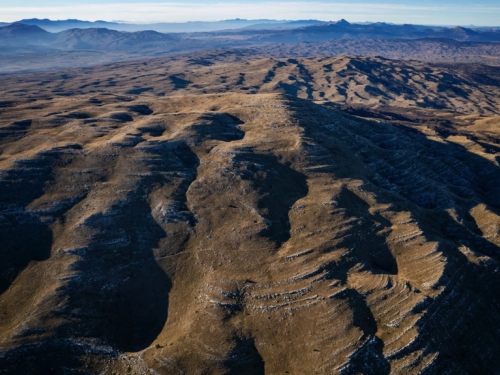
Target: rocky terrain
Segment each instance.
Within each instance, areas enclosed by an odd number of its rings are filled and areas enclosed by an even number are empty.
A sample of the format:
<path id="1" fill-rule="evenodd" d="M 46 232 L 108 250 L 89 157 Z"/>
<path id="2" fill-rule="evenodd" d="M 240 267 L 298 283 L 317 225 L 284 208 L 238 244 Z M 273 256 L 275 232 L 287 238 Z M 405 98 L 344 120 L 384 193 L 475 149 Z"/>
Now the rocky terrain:
<path id="1" fill-rule="evenodd" d="M 224 53 L 203 53 L 52 72 L 1 76 L 0 137 L 0 373 L 6 374 L 497 374 L 500 367 L 500 165 L 499 68 L 477 64 L 447 65 L 351 56 L 306 59 L 246 57 L 230 51 Z"/>
<path id="2" fill-rule="evenodd" d="M 367 109 L 369 117 L 377 113 L 392 113 L 398 118 L 413 118 L 433 121 L 450 117 L 457 118 L 457 114 L 475 116 L 492 116 L 500 114 L 500 68 L 482 64 L 431 64 L 414 61 L 399 61 L 376 57 L 348 56 L 293 59 L 289 58 L 262 58 L 257 54 L 228 49 L 224 53 L 220 50 L 129 62 L 123 62 L 95 67 L 62 71 L 4 76 L 0 78 L 3 101 L 15 100 L 28 101 L 87 94 L 143 95 L 149 97 L 163 97 L 172 95 L 199 94 L 234 92 L 250 94 L 281 93 L 322 103 L 335 104 L 348 109 Z M 31 88 L 36 85 L 36 92 Z"/>
<path id="3" fill-rule="evenodd" d="M 351 55 L 381 57 L 399 60 L 414 60 L 433 63 L 480 63 L 492 66 L 500 66 L 500 43 L 486 43 L 466 42 L 447 39 L 425 38 L 427 39 L 357 40 L 348 39 L 340 40 L 332 39 L 327 41 L 311 43 L 273 44 L 261 47 L 254 53 L 259 53 L 268 57 L 281 58 L 327 57 L 347 55 Z"/>

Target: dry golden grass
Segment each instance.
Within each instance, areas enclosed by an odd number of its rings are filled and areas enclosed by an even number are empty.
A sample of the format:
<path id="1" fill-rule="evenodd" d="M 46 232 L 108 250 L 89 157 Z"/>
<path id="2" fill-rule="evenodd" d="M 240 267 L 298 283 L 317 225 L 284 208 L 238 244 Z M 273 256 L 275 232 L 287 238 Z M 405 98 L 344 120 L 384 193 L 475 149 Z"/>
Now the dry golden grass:
<path id="1" fill-rule="evenodd" d="M 126 63 L 112 67 L 5 78 L 4 101 L 0 116 L 0 278 L 0 362 L 5 373 L 61 373 L 79 370 L 83 373 L 234 374 L 345 374 L 494 373 L 500 365 L 498 276 L 500 210 L 498 129 L 480 114 L 496 112 L 478 104 L 481 100 L 498 101 L 492 84 L 472 98 L 449 99 L 446 109 L 472 113 L 474 120 L 461 120 L 450 137 L 421 124 L 413 127 L 361 119 L 300 98 L 340 101 L 334 87 L 320 89 L 331 76 L 353 85 L 348 87 L 352 102 L 369 82 L 363 66 L 345 78 L 348 64 L 389 64 L 394 75 L 400 63 L 368 59 L 341 58 L 292 62 L 268 60 L 208 67 L 191 66 L 181 77 L 178 72 L 186 61 L 163 65 L 159 59 L 145 65 Z M 425 65 L 407 67 L 417 104 Z M 290 95 L 274 92 L 291 76 L 305 83 Z M 389 104 L 403 108 L 412 103 L 395 96 Z M 147 95 L 136 95 L 129 90 L 152 87 Z M 367 105 L 376 110 L 381 103 L 372 96 Z M 256 95 L 244 94 L 256 85 Z M 443 75 L 436 70 L 429 77 Z"/>

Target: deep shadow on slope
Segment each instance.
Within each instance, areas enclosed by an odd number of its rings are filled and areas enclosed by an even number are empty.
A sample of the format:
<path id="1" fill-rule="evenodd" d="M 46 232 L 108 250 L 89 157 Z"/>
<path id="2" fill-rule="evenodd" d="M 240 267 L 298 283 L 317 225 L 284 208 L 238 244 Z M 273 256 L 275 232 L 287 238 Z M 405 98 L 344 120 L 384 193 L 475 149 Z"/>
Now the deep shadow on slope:
<path id="1" fill-rule="evenodd" d="M 390 374 L 390 364 L 383 354 L 383 350 L 384 344 L 382 340 L 376 336 L 378 330 L 376 321 L 366 301 L 365 297 L 353 289 L 349 289 L 345 294 L 347 302 L 351 307 L 353 314 L 353 324 L 361 329 L 364 334 L 362 340 L 366 341 L 362 345 L 351 357 L 348 365 L 341 371 L 341 375 L 368 374 L 386 375 Z"/>
<path id="2" fill-rule="evenodd" d="M 150 173 L 140 177 L 134 190 L 130 191 L 125 199 L 118 202 L 109 211 L 86 218 L 85 225 L 92 235 L 89 246 L 73 251 L 82 258 L 72 266 L 77 273 L 62 292 L 70 297 L 69 309 L 68 313 L 81 323 L 61 328 L 63 336 L 74 335 L 76 329 L 80 330 L 78 337 L 96 337 L 114 344 L 120 351 L 139 351 L 149 346 L 162 330 L 168 315 L 168 295 L 172 285 L 169 278 L 156 262 L 153 249 L 158 247 L 160 240 L 168 236 L 168 223 L 161 225 L 153 215 L 148 197 L 152 190 L 165 185 L 172 185 L 174 179 L 183 176 L 171 197 L 178 204 L 173 208 L 181 221 L 185 220 L 188 226 L 194 224 L 194 219 L 186 212 L 185 195 L 190 184 L 196 177 L 196 170 L 200 161 L 184 142 L 159 142 L 151 141 L 130 153 L 122 152 L 123 174 L 134 170 L 135 158 L 140 158 Z M 177 252 L 183 250 L 175 248 L 167 251 Z M 172 242 L 170 246 L 177 246 L 177 242 Z"/>
<path id="3" fill-rule="evenodd" d="M 157 246 L 159 239 L 167 235 L 151 216 L 151 209 L 144 200 L 131 198 L 125 205 L 115 206 L 110 213 L 93 216 L 86 225 L 99 231 L 98 235 L 92 238 L 92 244 L 86 248 L 74 251 L 83 258 L 72 267 L 77 273 L 62 292 L 70 296 L 71 317 L 82 322 L 76 326 L 72 324 L 67 327 L 68 333 L 63 326 L 59 335 L 63 337 L 76 334 L 75 330 L 80 331 L 78 336 L 98 337 L 116 345 L 122 351 L 136 351 L 149 346 L 162 329 L 168 313 L 168 294 L 171 287 L 171 282 L 156 262 L 151 249 Z"/>
<path id="4" fill-rule="evenodd" d="M 427 241 L 435 241 L 442 244 L 447 263 L 444 273 L 436 288 L 440 286 L 445 289 L 437 298 L 429 300 L 423 308 L 428 311 L 418 323 L 419 338 L 392 359 L 400 359 L 420 349 L 427 353 L 436 351 L 439 355 L 429 373 L 446 373 L 446 369 L 453 368 L 461 373 L 486 373 L 499 366 L 500 341 L 497 334 L 500 330 L 500 320 L 496 311 L 500 310 L 500 280 L 496 271 L 500 257 L 500 247 L 483 236 L 469 211 L 483 202 L 495 214 L 500 215 L 500 168 L 492 162 L 452 142 L 438 142 L 416 133 L 411 129 L 399 129 L 388 124 L 363 121 L 354 118 L 341 128 L 327 127 L 304 126 L 306 135 L 317 142 L 309 148 L 320 164 L 330 164 L 323 168 L 323 172 L 332 173 L 338 178 L 364 181 L 361 190 L 375 194 L 378 202 L 403 211 L 409 211 L 419 224 Z M 493 259 L 480 265 L 472 262 L 458 249 L 464 246 L 470 249 L 478 256 L 487 255 Z M 308 116 L 329 114 L 317 108 L 310 106 Z M 356 158 L 346 157 L 332 163 L 332 156 L 347 155 L 356 152 Z M 339 150 L 339 135 L 342 135 L 342 146 Z"/>
<path id="5" fill-rule="evenodd" d="M 214 140 L 215 141 L 229 142 L 243 139 L 246 134 L 237 127 L 245 122 L 230 114 L 214 112 L 216 113 L 206 113 L 200 116 L 190 125 L 186 129 L 186 134 L 183 136 L 187 137 L 187 143 L 195 147 L 203 146 L 204 143 Z"/>
<path id="6" fill-rule="evenodd" d="M 168 315 L 170 280 L 165 271 L 156 262 L 154 250 L 164 238 L 170 238 L 168 223 L 172 214 L 176 216 L 174 221 L 183 220 L 189 226 L 194 224 L 194 219 L 185 208 L 186 192 L 190 184 L 195 178 L 199 160 L 184 142 L 162 142 L 150 141 L 138 148 L 121 149 L 120 156 L 114 166 L 115 175 L 126 179 L 118 183 L 120 188 L 128 190 L 127 196 L 121 198 L 108 209 L 91 215 L 82 223 L 70 229 L 75 235 L 85 239 L 89 245 L 68 251 L 78 260 L 72 265 L 73 274 L 58 292 L 65 305 L 52 313 L 54 319 L 63 319 L 64 323 L 51 330 L 55 336 L 43 341 L 43 345 L 33 344 L 41 332 L 36 330 L 25 330 L 22 335 L 22 345 L 4 353 L 2 360 L 6 373 L 61 374 L 81 368 L 85 352 L 93 352 L 96 357 L 114 357 L 120 352 L 142 350 L 151 345 L 163 328 Z M 149 195 L 154 191 L 161 191 L 162 186 L 176 187 L 168 198 L 176 202 L 173 206 L 176 212 L 167 212 L 166 221 L 159 221 L 149 201 Z M 96 201 L 110 199 L 105 189 L 97 189 L 103 196 L 93 196 Z M 173 248 L 165 250 L 175 253 L 183 249 Z M 100 151 L 108 156 L 111 150 L 106 148 Z M 99 161 L 103 155 L 97 154 L 91 158 Z M 92 163 L 87 155 L 85 167 Z M 93 368 L 103 365 L 98 359 Z M 170 244 L 174 248 L 178 244 L 174 239 Z M 104 186 L 114 187 L 112 180 Z M 86 342 L 94 343 L 85 349 Z M 151 128 L 144 128 L 144 132 L 150 132 Z M 26 358 L 19 362 L 20 357 Z"/>
<path id="7" fill-rule="evenodd" d="M 229 375 L 265 375 L 265 369 L 264 362 L 256 347 L 254 339 L 236 338 L 236 348 L 227 354 L 230 359 L 224 362 L 224 366 L 229 369 L 227 373 Z"/>
<path id="8" fill-rule="evenodd" d="M 369 210 L 370 206 L 350 190 L 343 188 L 337 199 L 338 207 L 343 208 L 347 217 L 361 217 L 362 222 L 357 225 L 353 228 L 353 233 L 363 233 L 364 238 L 364 242 L 368 244 L 368 248 L 358 249 L 358 252 L 363 250 L 364 254 L 357 254 L 366 259 L 366 263 L 371 265 L 371 269 L 373 273 L 382 273 L 398 275 L 398 266 L 395 258 L 386 243 L 386 238 L 374 232 L 373 223 L 380 223 L 386 227 L 390 227 L 391 223 L 387 220 L 383 218 L 380 214 L 372 215 Z"/>
<path id="9" fill-rule="evenodd" d="M 237 155 L 234 159 L 246 167 L 241 177 L 252 182 L 253 187 L 261 198 L 258 204 L 259 211 L 267 221 L 267 228 L 263 230 L 260 234 L 276 242 L 278 246 L 287 241 L 290 237 L 290 224 L 288 216 L 290 209 L 296 201 L 306 196 L 308 191 L 306 176 L 287 165 L 281 164 L 276 156 L 245 152 Z"/>
<path id="10" fill-rule="evenodd" d="M 2 261 L 0 263 L 0 295 L 8 288 L 18 275 L 32 260 L 41 261 L 49 258 L 52 244 L 52 234 L 47 222 L 42 220 L 39 216 L 26 209 L 29 204 L 43 194 L 45 184 L 52 179 L 52 164 L 56 158 L 39 156 L 39 158 L 17 162 L 16 168 L 2 173 L 0 183 L 0 252 Z"/>
<path id="11" fill-rule="evenodd" d="M 88 366 L 91 361 L 87 361 L 86 358 L 90 352 L 96 350 L 89 344 L 75 343 L 75 340 L 65 339 L 58 340 L 41 340 L 38 342 L 22 346 L 0 354 L 0 363 L 2 367 L 2 374 L 9 375 L 64 375 L 68 374 L 89 375 L 96 374 L 92 371 L 79 370 Z M 112 352 L 108 348 L 104 348 L 96 361 L 103 363 L 111 357 L 116 356 L 116 353 Z"/>

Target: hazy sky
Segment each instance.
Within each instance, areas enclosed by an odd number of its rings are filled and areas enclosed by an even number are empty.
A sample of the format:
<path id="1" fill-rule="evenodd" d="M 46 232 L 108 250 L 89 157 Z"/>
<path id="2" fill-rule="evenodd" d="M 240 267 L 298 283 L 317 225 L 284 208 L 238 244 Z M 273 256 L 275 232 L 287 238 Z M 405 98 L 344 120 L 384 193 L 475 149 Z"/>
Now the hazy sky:
<path id="1" fill-rule="evenodd" d="M 195 0 L 178 1 L 140 0 L 68 0 L 64 1 L 22 0 L 0 0 L 0 21 L 13 21 L 25 18 L 41 18 L 60 19 L 75 18 L 87 20 L 120 20 L 134 22 L 181 22 L 197 20 L 213 21 L 234 18 L 259 19 L 265 18 L 274 19 L 307 19 L 336 20 L 344 18 L 351 22 L 380 21 L 399 23 L 459 25 L 487 25 L 496 26 L 500 25 L 500 0 L 483 0 L 477 1 L 455 0 L 377 0 L 373 1 L 363 0 L 324 0 L 302 1 L 268 0 L 221 0 L 217 1 Z"/>

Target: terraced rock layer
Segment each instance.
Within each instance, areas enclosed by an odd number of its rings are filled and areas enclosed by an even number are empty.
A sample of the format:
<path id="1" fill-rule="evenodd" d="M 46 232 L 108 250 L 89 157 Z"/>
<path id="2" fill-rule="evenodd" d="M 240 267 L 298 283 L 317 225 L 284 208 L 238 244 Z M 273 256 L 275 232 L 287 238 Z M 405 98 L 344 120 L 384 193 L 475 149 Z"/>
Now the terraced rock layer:
<path id="1" fill-rule="evenodd" d="M 91 94 L 67 97 L 13 100 L 0 112 L 0 363 L 4 374 L 111 374 L 116 373 L 147 374 L 458 374 L 495 373 L 500 366 L 499 270 L 500 182 L 498 147 L 461 136 L 442 137 L 435 133 L 361 119 L 283 94 L 222 94 L 157 98 L 131 95 Z M 496 127 L 482 122 L 476 132 L 498 140 Z"/>

